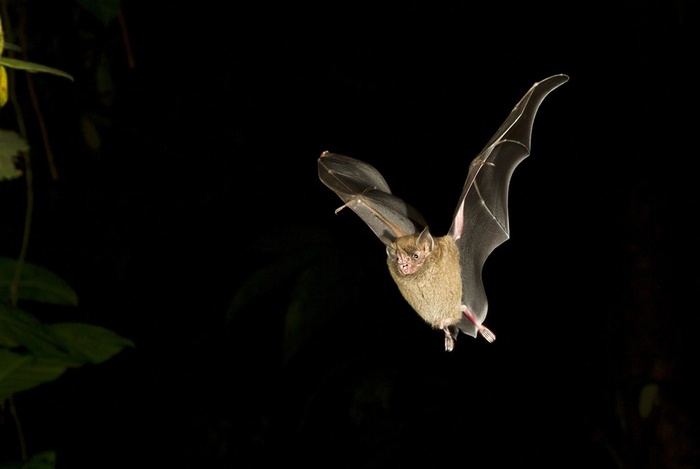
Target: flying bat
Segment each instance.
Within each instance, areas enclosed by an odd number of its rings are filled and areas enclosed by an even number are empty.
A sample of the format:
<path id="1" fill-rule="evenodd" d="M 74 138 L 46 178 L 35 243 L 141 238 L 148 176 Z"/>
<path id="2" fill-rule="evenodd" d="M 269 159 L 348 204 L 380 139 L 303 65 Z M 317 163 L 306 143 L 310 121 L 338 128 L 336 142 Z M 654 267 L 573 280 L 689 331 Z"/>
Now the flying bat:
<path id="1" fill-rule="evenodd" d="M 392 194 L 383 176 L 372 165 L 350 157 L 325 151 L 318 160 L 319 179 L 345 202 L 336 212 L 348 207 L 361 217 L 386 247 L 389 272 L 403 296 L 424 321 L 434 328 L 444 331 L 445 350 L 452 351 L 459 331 L 473 337 L 480 334 L 489 342 L 495 341 L 495 334 L 483 324 L 487 314 L 488 304 L 482 277 L 484 263 L 493 250 L 509 238 L 508 200 L 509 186 L 513 171 L 530 153 L 532 128 L 537 110 L 546 96 L 570 78 L 560 73 L 535 83 L 515 106 L 504 122 L 478 155 L 473 159 L 448 232 L 444 237 L 431 234 L 425 220 L 416 209 Z"/>

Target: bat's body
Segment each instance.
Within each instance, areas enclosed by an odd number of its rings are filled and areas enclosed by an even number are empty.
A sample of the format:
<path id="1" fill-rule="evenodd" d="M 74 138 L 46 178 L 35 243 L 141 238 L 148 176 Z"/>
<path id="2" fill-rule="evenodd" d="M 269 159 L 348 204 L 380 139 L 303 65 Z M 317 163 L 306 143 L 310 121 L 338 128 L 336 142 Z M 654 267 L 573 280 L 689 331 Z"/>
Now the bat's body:
<path id="1" fill-rule="evenodd" d="M 479 332 L 491 343 L 496 336 L 482 324 L 487 314 L 487 301 L 480 273 L 485 261 L 492 251 L 509 237 L 508 210 L 508 188 L 513 170 L 530 153 L 530 138 L 535 115 L 540 104 L 549 93 L 569 79 L 566 75 L 556 75 L 534 84 L 511 112 L 494 136 L 472 162 L 448 234 L 442 237 L 432 237 L 422 216 L 408 204 L 392 194 L 385 180 L 375 168 L 361 161 L 345 156 L 324 152 L 318 160 L 320 180 L 340 196 L 345 203 L 336 212 L 347 206 L 357 213 L 370 227 L 386 246 L 389 271 L 405 299 L 427 323 L 445 332 L 445 350 L 452 350 L 459 330 L 475 338 Z"/>
<path id="2" fill-rule="evenodd" d="M 426 229 L 422 235 L 409 235 L 401 237 L 387 247 L 387 263 L 391 275 L 405 299 L 424 320 L 434 328 L 445 330 L 445 349 L 451 351 L 458 330 L 456 326 L 463 318 L 462 305 L 462 281 L 458 246 L 451 236 L 433 238 Z"/>

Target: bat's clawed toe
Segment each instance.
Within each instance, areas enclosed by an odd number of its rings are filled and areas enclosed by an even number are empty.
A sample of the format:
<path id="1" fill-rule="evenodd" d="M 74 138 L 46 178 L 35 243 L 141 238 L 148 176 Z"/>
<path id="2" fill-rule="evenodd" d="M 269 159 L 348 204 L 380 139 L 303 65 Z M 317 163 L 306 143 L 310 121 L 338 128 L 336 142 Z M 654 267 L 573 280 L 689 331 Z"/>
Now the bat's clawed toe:
<path id="1" fill-rule="evenodd" d="M 445 337 L 445 351 L 451 352 L 454 348 L 454 340 L 451 336 L 447 335 Z"/>
<path id="2" fill-rule="evenodd" d="M 445 334 L 445 351 L 452 351 L 454 348 L 454 344 L 456 336 L 457 335 L 453 335 L 449 328 L 450 327 L 444 327 L 443 330 Z"/>
<path id="3" fill-rule="evenodd" d="M 479 326 L 478 331 L 486 340 L 490 343 L 494 342 L 496 338 L 495 334 L 490 330 L 484 326 Z"/>

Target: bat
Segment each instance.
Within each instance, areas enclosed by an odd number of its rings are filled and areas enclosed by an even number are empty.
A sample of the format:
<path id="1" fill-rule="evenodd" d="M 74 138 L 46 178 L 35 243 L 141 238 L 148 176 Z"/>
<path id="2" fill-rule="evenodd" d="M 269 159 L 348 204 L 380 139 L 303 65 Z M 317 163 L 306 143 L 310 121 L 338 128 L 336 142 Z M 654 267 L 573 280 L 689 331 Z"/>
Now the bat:
<path id="1" fill-rule="evenodd" d="M 509 186 L 513 171 L 530 153 L 531 135 L 536 112 L 546 96 L 570 78 L 560 73 L 535 83 L 515 106 L 504 122 L 478 155 L 473 159 L 448 232 L 445 236 L 432 236 L 424 218 L 416 209 L 392 194 L 383 176 L 372 165 L 350 157 L 325 151 L 318 159 L 318 172 L 321 182 L 337 194 L 344 203 L 335 213 L 347 207 L 356 213 L 385 245 L 389 272 L 404 298 L 423 320 L 433 328 L 445 331 L 445 351 L 452 351 L 459 331 L 475 338 L 480 334 L 489 342 L 495 341 L 495 334 L 483 324 L 487 314 L 488 304 L 482 277 L 484 263 L 493 250 L 509 238 L 508 200 Z"/>

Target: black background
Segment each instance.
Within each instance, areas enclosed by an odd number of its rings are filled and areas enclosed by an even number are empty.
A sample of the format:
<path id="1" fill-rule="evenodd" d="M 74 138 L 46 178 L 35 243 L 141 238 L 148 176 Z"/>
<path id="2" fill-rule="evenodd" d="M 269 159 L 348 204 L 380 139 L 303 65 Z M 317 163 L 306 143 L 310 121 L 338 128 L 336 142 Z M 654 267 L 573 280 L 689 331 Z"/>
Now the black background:
<path id="1" fill-rule="evenodd" d="M 485 3 L 365 2 L 330 4 L 207 2 L 122 2 L 128 43 L 116 21 L 103 25 L 75 2 L 28 2 L 29 59 L 72 72 L 76 81 L 34 74 L 60 178 L 52 180 L 37 127 L 29 127 L 37 201 L 28 260 L 47 267 L 66 279 L 79 293 L 79 309 L 45 314 L 44 320 L 78 320 L 110 328 L 137 343 L 106 363 L 70 370 L 58 380 L 16 396 L 31 452 L 57 449 L 59 467 L 260 467 L 298 464 L 351 467 L 535 465 L 539 467 L 697 467 L 696 345 L 698 276 L 694 222 L 697 207 L 696 84 L 697 2 L 644 1 L 575 3 L 542 1 Z M 499 338 L 494 344 L 461 335 L 454 352 L 444 353 L 442 333 L 428 328 L 402 299 L 386 271 L 384 247 L 354 213 L 332 214 L 342 202 L 317 179 L 316 159 L 324 149 L 369 161 L 383 173 L 395 193 L 422 211 L 436 234 L 446 233 L 469 163 L 533 83 L 559 72 L 571 79 L 544 99 L 535 121 L 531 155 L 516 170 L 510 187 L 511 239 L 492 254 L 483 273 L 490 304 L 487 323 Z M 25 185 L 21 180 L 2 183 L 3 227 L 0 255 L 16 257 L 21 236 Z M 642 389 L 657 384 L 661 393 L 651 416 L 642 419 L 638 410 Z M 101 137 L 100 147 L 89 147 L 86 119 Z M 126 43 L 131 47 L 136 67 L 127 66 Z M 0 123 L 12 122 L 12 114 L 3 108 Z"/>

